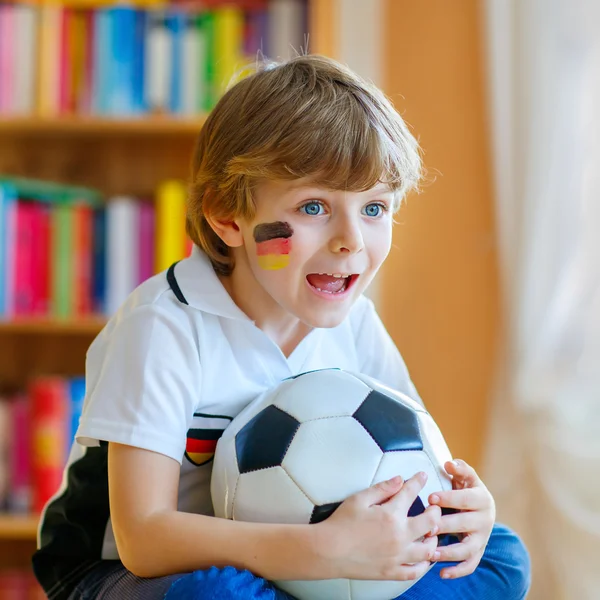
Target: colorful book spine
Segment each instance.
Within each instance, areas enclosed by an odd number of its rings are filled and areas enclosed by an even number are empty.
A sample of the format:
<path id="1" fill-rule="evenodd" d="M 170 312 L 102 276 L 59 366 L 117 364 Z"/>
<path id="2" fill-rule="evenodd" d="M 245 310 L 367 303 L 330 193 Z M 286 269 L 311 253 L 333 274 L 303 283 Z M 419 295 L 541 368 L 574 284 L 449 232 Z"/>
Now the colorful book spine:
<path id="1" fill-rule="evenodd" d="M 157 190 L 155 203 L 156 209 L 156 272 L 160 272 L 166 269 L 174 262 L 180 260 L 185 256 L 186 246 L 185 224 L 186 206 L 186 187 L 182 182 L 175 180 L 169 180 L 162 183 Z"/>
<path id="2" fill-rule="evenodd" d="M 13 290 L 14 296 L 13 315 L 18 316 L 26 316 L 33 314 L 34 264 L 34 242 L 33 237 L 34 217 L 34 203 L 26 201 L 18 200 L 17 207 L 14 264 L 14 285 Z"/>
<path id="3" fill-rule="evenodd" d="M 75 315 L 85 315 L 92 312 L 92 275 L 93 263 L 92 257 L 93 249 L 93 209 L 89 206 L 82 204 L 77 204 L 72 207 L 73 230 L 72 234 L 73 246 L 72 260 L 73 258 L 72 283 L 73 296 L 71 305 Z"/>
<path id="4" fill-rule="evenodd" d="M 14 186 L 7 182 L 0 182 L 0 317 L 9 318 L 13 316 L 14 310 L 14 281 L 15 255 L 14 251 L 15 241 L 17 196 Z"/>
<path id="5" fill-rule="evenodd" d="M 155 254 L 154 250 L 155 246 L 155 212 L 154 207 L 150 202 L 142 201 L 139 206 L 138 247 L 138 263 L 139 265 L 137 283 L 141 283 L 150 277 L 154 274 Z"/>
<path id="6" fill-rule="evenodd" d="M 82 412 L 85 397 L 86 385 L 84 376 L 70 379 L 67 384 L 68 386 L 69 408 L 70 414 L 69 431 L 66 440 L 67 444 L 64 453 L 68 456 L 71 446 L 75 439 L 75 435 L 77 430 Z"/>
<path id="7" fill-rule="evenodd" d="M 32 248 L 33 260 L 33 305 L 32 310 L 33 314 L 38 316 L 47 315 L 50 310 L 51 284 L 50 263 L 49 257 L 51 252 L 50 226 L 51 214 L 50 207 L 46 204 L 38 202 L 33 204 Z"/>
<path id="8" fill-rule="evenodd" d="M 243 13 L 238 7 L 225 5 L 214 10 L 214 24 L 215 30 L 214 39 L 216 60 L 215 65 L 215 79 L 218 95 L 223 94 L 231 83 L 234 76 L 242 66 L 243 36 L 244 20 Z"/>
<path id="9" fill-rule="evenodd" d="M 0 5 L 0 108 L 0 113 L 11 113 L 13 108 L 13 87 L 15 67 L 15 47 L 15 11 L 11 4 Z"/>
<path id="10" fill-rule="evenodd" d="M 57 317 L 64 318 L 73 315 L 73 258 L 73 208 L 67 204 L 57 204 L 52 206 L 51 211 L 51 298 L 52 314 Z"/>
<path id="11" fill-rule="evenodd" d="M 32 433 L 31 410 L 29 399 L 27 395 L 21 394 L 12 398 L 9 403 L 11 435 L 9 459 L 10 487 L 8 497 L 8 508 L 10 512 L 25 513 L 30 511 L 32 494 L 31 481 L 31 437 Z"/>
<path id="12" fill-rule="evenodd" d="M 92 271 L 93 275 L 92 286 L 92 300 L 93 312 L 99 314 L 103 314 L 106 309 L 105 299 L 106 295 L 106 270 L 107 266 L 106 251 L 106 212 L 104 208 L 95 209 L 93 216 L 93 230 Z"/>
<path id="13" fill-rule="evenodd" d="M 106 299 L 106 310 L 109 315 L 114 314 L 127 297 L 136 288 L 138 276 L 137 268 L 138 262 L 138 242 L 134 233 L 138 218 L 137 213 L 139 209 L 138 203 L 134 198 L 126 196 L 118 196 L 110 199 L 106 208 L 107 216 L 107 237 L 106 258 L 107 262 L 106 273 L 107 278 Z"/>
<path id="14" fill-rule="evenodd" d="M 69 410 L 69 399 L 65 380 L 58 377 L 40 377 L 31 382 L 29 391 L 31 406 L 31 428 L 32 432 L 31 459 L 31 466 L 33 501 L 32 505 L 35 512 L 41 512 L 45 504 L 59 488 L 62 480 L 62 475 L 67 456 L 65 449 L 65 442 L 70 433 Z"/>

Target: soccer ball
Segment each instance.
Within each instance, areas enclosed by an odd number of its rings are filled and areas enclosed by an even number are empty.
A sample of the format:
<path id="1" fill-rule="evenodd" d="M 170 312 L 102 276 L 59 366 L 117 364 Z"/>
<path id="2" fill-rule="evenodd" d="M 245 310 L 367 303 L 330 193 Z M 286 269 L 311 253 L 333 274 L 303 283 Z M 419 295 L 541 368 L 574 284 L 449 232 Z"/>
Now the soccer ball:
<path id="1" fill-rule="evenodd" d="M 439 429 L 430 415 L 420 404 L 406 395 L 393 390 L 366 376 L 337 369 L 324 369 L 301 374 L 286 380 L 264 393 L 244 409 L 228 426 L 217 444 L 211 482 L 211 491 L 215 517 L 251 522 L 306 524 L 320 522 L 328 518 L 348 496 L 397 475 L 407 479 L 420 470 L 428 474 L 427 483 L 410 509 L 409 516 L 420 514 L 428 505 L 427 498 L 432 492 L 451 489 L 451 482 L 442 465 L 452 458 Z M 333 579 L 313 581 L 276 581 L 276 585 L 300 600 L 389 600 L 397 597 L 417 581 L 373 581 Z"/>

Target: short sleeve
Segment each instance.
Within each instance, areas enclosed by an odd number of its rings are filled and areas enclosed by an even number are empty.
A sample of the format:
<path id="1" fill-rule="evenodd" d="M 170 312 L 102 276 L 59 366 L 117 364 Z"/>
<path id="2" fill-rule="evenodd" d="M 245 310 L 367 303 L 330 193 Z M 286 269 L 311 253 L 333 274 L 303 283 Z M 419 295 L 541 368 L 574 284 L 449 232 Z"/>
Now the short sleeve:
<path id="1" fill-rule="evenodd" d="M 86 397 L 76 437 L 78 443 L 88 446 L 98 445 L 101 441 L 121 443 L 160 453 L 181 462 L 185 450 L 186 432 L 193 416 L 201 381 L 201 372 L 199 355 L 192 329 L 187 319 L 172 315 L 165 308 L 150 304 L 134 308 L 127 315 L 115 317 L 94 341 L 88 351 L 86 359 Z"/>
<path id="2" fill-rule="evenodd" d="M 411 379 L 406 365 L 401 355 L 382 322 L 376 311 L 372 301 L 367 299 L 362 318 L 356 332 L 356 344 L 361 373 L 374 378 L 391 388 L 406 394 L 418 402 L 423 403 Z"/>

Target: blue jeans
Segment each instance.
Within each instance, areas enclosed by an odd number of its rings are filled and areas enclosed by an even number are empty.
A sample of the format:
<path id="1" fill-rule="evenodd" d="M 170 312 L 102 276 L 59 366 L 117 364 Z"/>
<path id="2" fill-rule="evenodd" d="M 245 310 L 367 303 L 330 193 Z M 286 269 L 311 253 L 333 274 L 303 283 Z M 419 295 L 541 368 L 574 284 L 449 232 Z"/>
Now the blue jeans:
<path id="1" fill-rule="evenodd" d="M 526 597 L 531 582 L 529 554 L 519 537 L 505 526 L 497 524 L 494 528 L 481 562 L 474 573 L 465 577 L 448 580 L 441 579 L 440 572 L 443 567 L 456 563 L 438 563 L 421 579 L 397 600 L 521 600 Z M 164 600 L 293 600 L 291 596 L 276 588 L 270 583 L 246 571 L 240 571 L 230 566 L 223 569 L 214 568 L 185 575 L 173 583 L 166 595 Z"/>

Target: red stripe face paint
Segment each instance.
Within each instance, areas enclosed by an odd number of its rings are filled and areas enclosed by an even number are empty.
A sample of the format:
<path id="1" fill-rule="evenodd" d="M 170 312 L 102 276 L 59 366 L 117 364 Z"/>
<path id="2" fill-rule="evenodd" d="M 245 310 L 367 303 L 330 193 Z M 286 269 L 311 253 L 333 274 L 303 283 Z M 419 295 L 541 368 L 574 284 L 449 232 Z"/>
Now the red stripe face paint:
<path id="1" fill-rule="evenodd" d="M 291 250 L 291 237 L 293 234 L 293 228 L 286 222 L 273 222 L 256 225 L 253 233 L 257 248 L 258 262 L 259 266 L 266 270 L 277 270 L 286 267 L 289 263 L 289 254 Z"/>

